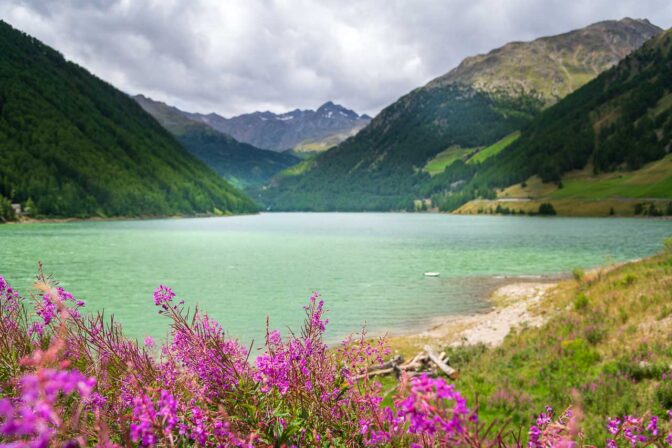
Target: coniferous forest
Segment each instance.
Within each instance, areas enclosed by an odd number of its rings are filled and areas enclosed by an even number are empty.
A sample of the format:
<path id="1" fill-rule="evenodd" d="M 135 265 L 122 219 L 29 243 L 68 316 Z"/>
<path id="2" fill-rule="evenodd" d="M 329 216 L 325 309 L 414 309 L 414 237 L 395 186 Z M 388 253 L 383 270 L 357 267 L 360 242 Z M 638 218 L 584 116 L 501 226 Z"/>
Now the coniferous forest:
<path id="1" fill-rule="evenodd" d="M 74 64 L 65 60 L 62 55 L 37 40 L 14 29 L 6 23 L 0 23 L 0 192 L 5 201 L 21 204 L 30 216 L 43 217 L 144 216 L 248 212 L 256 211 L 255 204 L 182 148 L 178 142 L 128 96 Z"/>

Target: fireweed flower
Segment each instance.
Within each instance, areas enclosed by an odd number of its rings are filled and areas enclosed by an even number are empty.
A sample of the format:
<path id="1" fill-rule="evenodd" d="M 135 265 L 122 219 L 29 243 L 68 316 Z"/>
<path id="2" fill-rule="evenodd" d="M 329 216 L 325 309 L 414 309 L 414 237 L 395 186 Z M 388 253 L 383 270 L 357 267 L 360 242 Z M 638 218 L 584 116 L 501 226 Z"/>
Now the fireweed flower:
<path id="1" fill-rule="evenodd" d="M 55 291 L 44 293 L 41 298 L 41 301 L 35 313 L 42 318 L 44 326 L 48 326 L 59 312 L 60 309 L 65 309 L 73 319 L 77 319 L 82 318 L 78 310 L 86 305 L 84 301 L 75 299 L 73 295 L 59 286 Z M 74 304 L 68 308 L 67 302 Z"/>
<path id="2" fill-rule="evenodd" d="M 612 434 L 612 435 L 616 435 L 619 432 L 620 428 L 621 422 L 619 419 L 615 418 L 613 419 L 608 419 L 608 423 L 607 426 L 608 432 Z"/>
<path id="3" fill-rule="evenodd" d="M 10 440 L 19 440 L 28 441 L 27 446 L 49 446 L 49 441 L 63 421 L 56 402 L 60 396 L 77 393 L 84 399 L 88 398 L 91 394 L 96 382 L 95 378 L 90 378 L 85 376 L 77 370 L 62 370 L 46 368 L 33 373 L 24 375 L 19 382 L 20 395 L 17 401 L 0 400 L 0 436 L 6 437 Z M 24 446 L 17 442 L 16 446 Z"/>
<path id="4" fill-rule="evenodd" d="M 155 343 L 154 339 L 150 336 L 148 336 L 144 338 L 143 342 L 144 346 L 149 348 L 153 348 L 155 347 Z"/>
<path id="5" fill-rule="evenodd" d="M 154 292 L 153 296 L 155 305 L 160 306 L 167 306 L 172 300 L 175 296 L 175 293 L 171 289 L 164 285 L 160 285 Z"/>
<path id="6" fill-rule="evenodd" d="M 154 292 L 153 301 L 172 322 L 169 341 L 154 350 L 142 350 L 142 344 L 124 338 L 116 324 L 105 324 L 102 319 L 71 319 L 84 304 L 62 288 L 44 289 L 32 312 L 21 320 L 18 313 L 6 312 L 10 303 L 18 302 L 19 297 L 0 276 L 0 325 L 21 331 L 0 333 L 1 346 L 16 346 L 28 351 L 39 346 L 45 352 L 20 353 L 10 371 L 22 372 L 2 383 L 0 406 L 0 447 L 55 446 L 115 446 L 110 440 L 140 446 L 254 447 L 259 446 L 401 446 L 428 447 L 525 446 L 522 440 L 507 446 L 504 440 L 482 441 L 477 415 L 452 383 L 426 374 L 410 379 L 403 375 L 392 406 L 382 406 L 383 387 L 367 374 L 371 367 L 383 363 L 389 353 L 383 340 L 366 339 L 365 334 L 352 336 L 332 350 L 322 340 L 327 324 L 323 302 L 316 293 L 310 298 L 302 331 L 283 336 L 277 331 L 267 330 L 266 344 L 253 363 L 248 360 L 248 350 L 226 335 L 222 326 L 203 313 L 190 314 L 176 303 L 174 291 L 161 284 Z M 608 447 L 662 445 L 666 436 L 671 445 L 670 423 L 647 415 L 643 417 L 628 416 L 607 420 L 609 438 L 601 444 Z M 533 422 L 527 433 L 529 448 L 583 446 L 579 412 L 567 412 L 557 418 L 548 406 Z M 144 347 L 155 347 L 154 339 L 146 337 Z M 97 379 L 87 377 L 83 372 L 96 372 Z M 20 356 L 31 361 L 19 364 Z M 35 337 L 46 333 L 53 338 Z M 43 347 L 51 340 L 53 347 Z"/>
<path id="7" fill-rule="evenodd" d="M 651 416 L 646 428 L 649 433 L 654 436 L 657 436 L 659 431 L 658 430 L 658 417 L 656 416 Z"/>
<path id="8" fill-rule="evenodd" d="M 132 418 L 132 422 L 130 426 L 130 437 L 133 442 L 139 443 L 143 446 L 153 446 L 156 440 L 153 428 L 156 415 L 153 403 L 147 395 L 143 395 L 133 398 Z"/>

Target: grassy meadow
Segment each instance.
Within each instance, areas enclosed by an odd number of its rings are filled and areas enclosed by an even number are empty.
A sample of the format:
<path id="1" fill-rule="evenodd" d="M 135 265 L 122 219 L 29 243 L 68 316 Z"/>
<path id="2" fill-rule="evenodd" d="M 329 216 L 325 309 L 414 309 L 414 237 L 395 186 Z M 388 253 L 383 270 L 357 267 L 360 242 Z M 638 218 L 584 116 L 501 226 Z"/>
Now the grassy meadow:
<path id="1" fill-rule="evenodd" d="M 461 371 L 456 386 L 471 402 L 478 401 L 479 415 L 485 422 L 509 420 L 514 427 L 528 425 L 545 404 L 559 410 L 578 404 L 583 413 L 582 427 L 589 443 L 598 443 L 607 436 L 605 426 L 606 416 L 643 414 L 648 411 L 661 417 L 672 407 L 672 386 L 667 380 L 672 373 L 672 351 L 670 343 L 672 326 L 672 250 L 646 260 L 630 263 L 609 271 L 597 271 L 586 274 L 577 269 L 573 279 L 560 282 L 532 312 L 548 317 L 546 323 L 538 328 L 527 328 L 524 323 L 509 334 L 501 346 L 492 349 L 483 345 L 446 347 L 451 365 Z M 414 351 L 408 338 L 393 339 L 394 348 L 409 355 Z M 390 389 L 394 380 L 386 379 L 386 386 Z"/>

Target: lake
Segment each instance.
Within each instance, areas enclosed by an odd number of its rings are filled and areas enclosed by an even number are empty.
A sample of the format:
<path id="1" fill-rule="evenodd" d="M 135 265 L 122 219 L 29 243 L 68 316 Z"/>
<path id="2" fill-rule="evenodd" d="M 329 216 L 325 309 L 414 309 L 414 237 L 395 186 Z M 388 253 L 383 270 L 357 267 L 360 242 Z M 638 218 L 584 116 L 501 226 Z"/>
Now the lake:
<path id="1" fill-rule="evenodd" d="M 0 226 L 0 273 L 23 292 L 29 291 L 39 263 L 67 289 L 86 301 L 88 310 L 104 309 L 118 319 L 132 337 L 166 336 L 166 321 L 156 314 L 151 292 L 161 283 L 172 287 L 189 305 L 197 305 L 222 323 L 229 333 L 246 341 L 263 336 L 266 315 L 275 329 L 298 328 L 305 304 L 312 291 L 320 291 L 330 311 L 328 339 L 332 341 L 361 328 L 364 322 L 371 333 L 414 331 L 425 327 L 433 316 L 476 312 L 488 308 L 487 295 L 500 276 L 562 274 L 576 267 L 584 268 L 651 255 L 661 248 L 663 239 L 672 233 L 672 221 L 641 219 L 460 216 L 440 214 L 369 213 L 276 213 L 237 217 L 96 222 L 46 223 Z M 440 272 L 440 277 L 424 277 L 426 271 Z"/>

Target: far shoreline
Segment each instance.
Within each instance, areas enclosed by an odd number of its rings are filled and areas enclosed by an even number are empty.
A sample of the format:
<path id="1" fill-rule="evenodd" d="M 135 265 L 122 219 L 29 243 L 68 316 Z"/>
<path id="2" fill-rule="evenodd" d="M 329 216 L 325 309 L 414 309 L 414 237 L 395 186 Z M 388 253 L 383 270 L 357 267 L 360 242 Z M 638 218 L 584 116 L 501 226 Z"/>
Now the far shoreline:
<path id="1" fill-rule="evenodd" d="M 30 218 L 25 216 L 13 221 L 0 221 L 0 225 L 47 224 L 60 224 L 90 222 L 148 221 L 155 220 L 170 220 L 253 216 L 268 214 L 380 214 L 427 215 L 437 215 L 471 217 L 506 218 L 514 217 L 521 218 L 539 218 L 546 219 L 569 218 L 587 219 L 596 218 L 605 219 L 621 218 L 634 219 L 659 220 L 664 221 L 672 220 L 672 216 L 624 215 L 569 215 L 559 214 L 550 216 L 518 214 L 511 215 L 503 214 L 485 214 L 450 212 L 440 212 L 434 211 L 412 212 L 401 210 L 375 211 L 343 211 L 339 210 L 325 211 L 278 211 L 260 210 L 254 213 L 224 214 L 219 215 L 211 214 L 183 215 L 162 215 L 101 217 L 97 216 L 84 218 L 78 217 L 50 218 Z"/>

